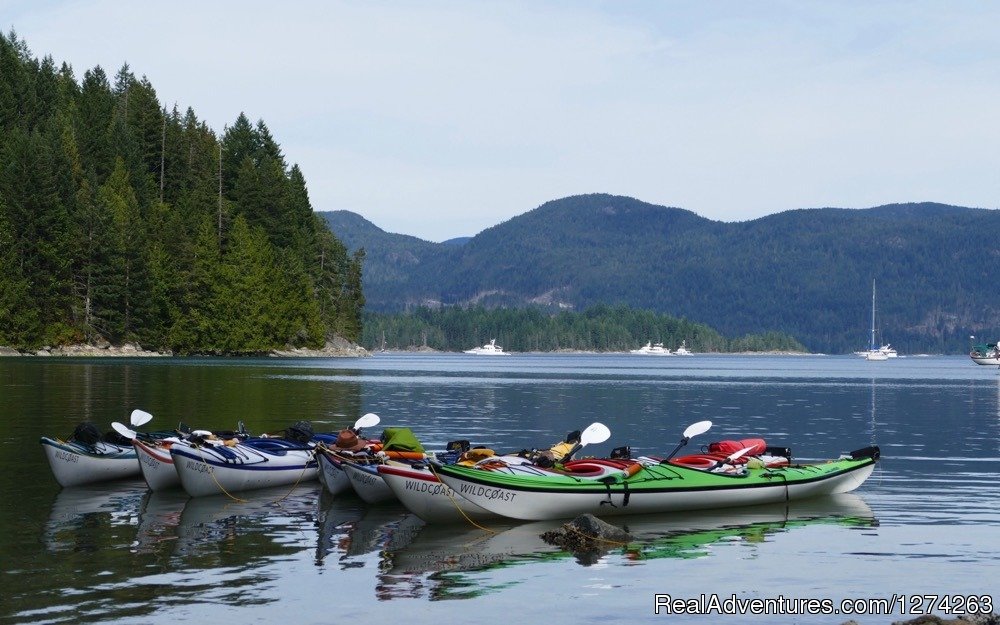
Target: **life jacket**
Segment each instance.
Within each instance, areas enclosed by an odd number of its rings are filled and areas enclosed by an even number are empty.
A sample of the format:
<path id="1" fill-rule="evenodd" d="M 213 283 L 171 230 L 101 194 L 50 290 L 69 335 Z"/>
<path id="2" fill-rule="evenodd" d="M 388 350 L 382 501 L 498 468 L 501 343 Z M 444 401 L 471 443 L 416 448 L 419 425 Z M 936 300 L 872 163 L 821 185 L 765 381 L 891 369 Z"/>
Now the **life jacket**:
<path id="1" fill-rule="evenodd" d="M 495 455 L 494 450 L 485 448 L 474 448 L 466 451 L 461 454 L 458 459 L 457 464 L 465 466 L 473 466 L 480 461 Z"/>
<path id="2" fill-rule="evenodd" d="M 559 461 L 568 453 L 572 450 L 575 445 L 576 444 L 563 441 L 551 447 L 548 451 L 552 453 L 554 460 Z"/>

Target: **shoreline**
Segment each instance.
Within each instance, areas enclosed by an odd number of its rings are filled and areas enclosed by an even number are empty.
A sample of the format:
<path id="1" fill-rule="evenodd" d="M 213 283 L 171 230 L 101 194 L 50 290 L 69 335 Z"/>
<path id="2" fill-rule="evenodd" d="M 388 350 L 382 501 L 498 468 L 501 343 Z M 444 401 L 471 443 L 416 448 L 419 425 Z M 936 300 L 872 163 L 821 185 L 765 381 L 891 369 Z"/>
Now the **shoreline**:
<path id="1" fill-rule="evenodd" d="M 164 352 L 144 349 L 138 343 L 127 343 L 117 346 L 109 345 L 78 344 L 54 347 L 45 346 L 37 350 L 20 350 L 0 345 L 0 357 L 108 358 L 189 358 L 193 357 L 252 358 L 306 358 L 341 357 L 370 357 L 372 353 L 360 346 L 340 338 L 328 342 L 323 348 L 317 349 L 287 347 L 257 354 L 221 354 L 199 353 L 180 355 L 168 350 Z"/>
<path id="2" fill-rule="evenodd" d="M 559 349 L 548 351 L 505 351 L 503 355 L 539 355 L 556 354 L 579 355 L 616 355 L 633 356 L 639 359 L 645 359 L 654 360 L 677 357 L 682 359 L 687 357 L 674 354 L 652 355 L 631 354 L 627 351 L 608 351 Z M 829 355 L 822 353 L 798 352 L 774 350 L 755 352 L 746 351 L 740 352 L 692 352 L 690 356 L 726 356 L 735 355 L 758 356 L 824 356 Z M 464 354 L 464 351 L 448 351 L 425 347 L 376 350 L 371 351 L 370 355 L 383 354 L 413 354 L 417 353 L 436 354 Z"/>

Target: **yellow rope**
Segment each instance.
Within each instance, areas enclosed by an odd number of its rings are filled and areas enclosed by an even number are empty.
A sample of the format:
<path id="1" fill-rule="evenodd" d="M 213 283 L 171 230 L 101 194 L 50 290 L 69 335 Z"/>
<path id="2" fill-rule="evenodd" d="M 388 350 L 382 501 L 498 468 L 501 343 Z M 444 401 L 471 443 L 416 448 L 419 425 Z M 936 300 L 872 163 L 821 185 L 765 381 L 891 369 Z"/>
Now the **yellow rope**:
<path id="1" fill-rule="evenodd" d="M 450 487 L 441 480 L 436 471 L 433 464 L 427 463 L 432 473 L 438 481 L 445 489 L 445 493 L 461 514 L 470 524 L 482 530 L 495 534 L 497 533 L 496 531 L 478 524 L 468 516 L 451 494 L 452 490 Z"/>
<path id="2" fill-rule="evenodd" d="M 219 488 L 221 492 L 235 501 L 246 504 L 249 500 L 237 497 L 228 492 L 216 477 L 212 466 L 205 458 L 203 453 L 202 446 L 198 446 L 199 452 L 202 460 L 209 469 L 209 473 L 215 483 Z M 269 503 L 273 504 L 278 504 L 292 494 L 301 481 L 308 468 L 308 459 L 298 477 L 286 494 L 279 498 Z M 311 451 L 311 456 L 315 458 L 316 448 Z"/>
<path id="3" fill-rule="evenodd" d="M 203 452 L 203 448 L 200 444 L 197 448 L 204 464 L 208 467 L 208 471 L 214 482 L 225 495 L 237 502 L 246 503 L 248 500 L 237 497 L 228 492 L 218 480 L 215 475 L 213 467 L 205 458 Z"/>
<path id="4" fill-rule="evenodd" d="M 291 495 L 299 484 L 302 478 L 305 474 L 308 467 L 308 459 L 303 467 L 302 471 L 288 492 L 283 496 L 271 502 L 273 504 L 278 504 Z M 315 448 L 310 451 L 310 455 L 315 458 L 317 450 Z M 318 469 L 318 459 L 317 461 L 317 471 Z"/>

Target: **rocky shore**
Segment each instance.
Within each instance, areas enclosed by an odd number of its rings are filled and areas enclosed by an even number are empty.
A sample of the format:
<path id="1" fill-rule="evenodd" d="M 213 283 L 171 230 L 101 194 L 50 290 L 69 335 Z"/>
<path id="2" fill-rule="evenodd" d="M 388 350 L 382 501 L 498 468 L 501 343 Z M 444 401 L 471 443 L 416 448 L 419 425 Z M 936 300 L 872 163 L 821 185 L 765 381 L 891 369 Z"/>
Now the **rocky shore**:
<path id="1" fill-rule="evenodd" d="M 23 351 L 0 345 L 0 357 L 9 356 L 69 357 L 171 357 L 175 355 L 172 351 L 153 351 L 145 349 L 137 343 L 127 343 L 118 346 L 106 344 L 82 344 L 52 347 L 45 346 L 37 350 Z M 289 347 L 281 350 L 275 350 L 259 356 L 284 357 L 363 357 L 371 355 L 365 348 L 338 337 L 328 341 L 322 349 L 313 349 Z"/>

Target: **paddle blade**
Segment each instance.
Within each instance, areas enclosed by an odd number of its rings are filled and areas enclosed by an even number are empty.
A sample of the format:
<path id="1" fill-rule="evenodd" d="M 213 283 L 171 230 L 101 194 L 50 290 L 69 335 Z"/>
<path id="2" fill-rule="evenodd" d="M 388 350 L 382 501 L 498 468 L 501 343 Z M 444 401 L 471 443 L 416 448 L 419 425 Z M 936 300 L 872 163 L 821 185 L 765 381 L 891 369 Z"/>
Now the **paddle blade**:
<path id="1" fill-rule="evenodd" d="M 153 419 L 153 415 L 142 410 L 136 409 L 131 412 L 130 421 L 133 426 L 138 427 L 147 423 Z"/>
<path id="2" fill-rule="evenodd" d="M 750 451 L 755 448 L 752 446 L 748 446 L 750 447 L 745 447 L 731 454 L 726 458 L 725 462 L 732 462 L 738 459 Z"/>
<path id="3" fill-rule="evenodd" d="M 609 428 L 599 422 L 595 422 L 589 426 L 581 433 L 580 447 L 590 444 L 602 443 L 609 439 L 611 435 Z"/>
<path id="4" fill-rule="evenodd" d="M 688 439 L 706 432 L 712 427 L 712 421 L 706 420 L 691 424 L 683 433 L 683 438 Z"/>
<path id="5" fill-rule="evenodd" d="M 380 417 L 373 413 L 367 413 L 357 420 L 354 425 L 353 429 L 358 430 L 358 429 L 372 427 L 376 425 L 380 422 Z"/>
<path id="6" fill-rule="evenodd" d="M 137 432 L 128 428 L 128 427 L 121 423 L 116 421 L 111 424 L 112 428 L 119 434 L 124 437 L 131 440 L 136 438 Z"/>

